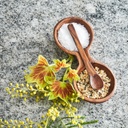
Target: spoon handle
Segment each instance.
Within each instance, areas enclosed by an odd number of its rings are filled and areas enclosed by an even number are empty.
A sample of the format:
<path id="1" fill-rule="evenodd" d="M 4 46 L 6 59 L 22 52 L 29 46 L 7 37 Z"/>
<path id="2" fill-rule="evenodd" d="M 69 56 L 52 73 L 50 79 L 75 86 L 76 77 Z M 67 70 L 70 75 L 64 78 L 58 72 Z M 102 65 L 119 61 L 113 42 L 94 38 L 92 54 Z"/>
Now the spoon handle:
<path id="1" fill-rule="evenodd" d="M 90 75 L 94 76 L 96 73 L 88 58 L 84 50 L 83 49 L 78 37 L 74 27 L 72 24 L 69 24 L 68 27 L 69 30 L 71 35 L 72 36 L 75 43 L 78 49 L 80 55 L 84 63 L 87 70 Z"/>

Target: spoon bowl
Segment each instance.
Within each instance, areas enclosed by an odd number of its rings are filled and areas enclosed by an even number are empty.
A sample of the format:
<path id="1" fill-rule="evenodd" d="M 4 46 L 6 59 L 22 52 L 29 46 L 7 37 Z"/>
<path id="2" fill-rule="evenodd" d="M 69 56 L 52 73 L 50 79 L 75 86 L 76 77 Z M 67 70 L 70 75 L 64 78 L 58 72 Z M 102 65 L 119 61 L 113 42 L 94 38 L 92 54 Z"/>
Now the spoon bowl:
<path id="1" fill-rule="evenodd" d="M 78 61 L 78 65 L 77 70 L 79 75 L 85 68 L 85 66 L 83 62 L 81 57 L 77 51 L 72 51 L 68 50 L 62 46 L 58 39 L 58 31 L 61 27 L 63 24 L 70 23 L 74 22 L 77 23 L 84 25 L 84 26 L 87 30 L 90 35 L 89 44 L 85 49 L 84 47 L 84 50 L 90 62 L 94 68 L 97 67 L 100 69 L 104 70 L 109 78 L 111 79 L 109 91 L 106 97 L 99 99 L 93 99 L 85 97 L 84 96 L 84 100 L 89 101 L 87 102 L 97 103 L 101 103 L 106 101 L 112 97 L 115 91 L 116 87 L 116 81 L 114 76 L 111 70 L 105 65 L 100 62 L 96 61 L 93 59 L 92 58 L 89 53 L 89 50 L 92 43 L 94 34 L 92 29 L 90 25 L 84 20 L 80 18 L 76 17 L 67 17 L 69 18 L 65 18 L 58 22 L 54 28 L 54 38 L 56 43 L 60 48 L 61 49 L 65 52 L 69 54 L 71 54 L 75 56 L 76 56 L 76 57 Z M 77 86 L 76 81 L 74 81 L 74 88 L 75 88 L 77 92 L 81 93 Z"/>
<path id="2" fill-rule="evenodd" d="M 110 67 L 108 67 L 104 64 L 100 62 L 96 61 L 95 62 L 92 58 L 92 60 L 90 60 L 92 65 L 94 68 L 97 67 L 100 69 L 98 70 L 104 70 L 108 77 L 111 79 L 110 84 L 109 90 L 107 94 L 104 98 L 98 99 L 93 99 L 86 97 L 84 97 L 84 100 L 92 103 L 100 103 L 104 102 L 108 100 L 113 96 L 116 89 L 116 81 L 115 77 L 112 72 L 109 68 Z M 75 90 L 81 94 L 82 94 L 77 85 L 77 83 L 75 80 L 73 84 L 75 89 Z M 78 72 L 78 76 L 84 69 L 85 71 L 85 66 L 82 66 L 84 67 L 80 67 L 78 70 L 77 68 Z"/>

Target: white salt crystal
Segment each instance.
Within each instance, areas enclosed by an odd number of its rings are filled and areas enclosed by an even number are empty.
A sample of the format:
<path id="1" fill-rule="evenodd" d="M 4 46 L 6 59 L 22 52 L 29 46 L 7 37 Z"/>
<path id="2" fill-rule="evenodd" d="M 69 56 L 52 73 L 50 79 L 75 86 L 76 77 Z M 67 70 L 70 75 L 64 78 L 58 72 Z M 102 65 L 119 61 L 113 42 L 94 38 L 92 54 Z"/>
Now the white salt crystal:
<path id="1" fill-rule="evenodd" d="M 67 24 L 63 24 L 59 30 L 58 33 L 58 39 L 62 46 L 71 51 L 78 51 L 74 41 L 69 31 L 67 26 L 69 25 Z M 83 48 L 86 48 L 88 46 L 89 42 L 89 34 L 87 30 L 83 25 L 76 23 L 72 23 L 75 29 L 81 44 Z"/>

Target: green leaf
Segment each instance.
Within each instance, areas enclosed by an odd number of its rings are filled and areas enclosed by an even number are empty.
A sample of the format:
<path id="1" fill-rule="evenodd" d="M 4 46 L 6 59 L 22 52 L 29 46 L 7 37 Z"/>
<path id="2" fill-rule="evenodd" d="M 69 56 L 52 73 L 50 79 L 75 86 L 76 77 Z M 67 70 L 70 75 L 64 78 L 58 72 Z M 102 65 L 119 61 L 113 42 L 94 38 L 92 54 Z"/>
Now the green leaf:
<path id="1" fill-rule="evenodd" d="M 47 100 L 53 100 L 57 98 L 57 96 L 55 96 L 51 91 L 49 94 L 49 99 Z"/>
<path id="2" fill-rule="evenodd" d="M 92 121 L 80 123 L 81 125 L 85 125 L 97 123 L 98 121 L 99 120 L 94 120 Z M 68 123 L 65 125 L 70 125 L 70 126 L 67 127 L 70 128 L 71 128 L 79 126 L 77 125 L 71 125 L 73 123 Z"/>
<path id="3" fill-rule="evenodd" d="M 86 117 L 85 116 L 81 116 L 80 119 L 85 119 Z"/>
<path id="4" fill-rule="evenodd" d="M 49 76 L 44 76 L 44 81 L 48 84 L 53 84 L 55 80 L 55 77 Z"/>
<path id="5" fill-rule="evenodd" d="M 94 121 L 84 122 L 80 124 L 82 125 L 93 124 L 98 122 L 98 120 L 92 120 Z"/>

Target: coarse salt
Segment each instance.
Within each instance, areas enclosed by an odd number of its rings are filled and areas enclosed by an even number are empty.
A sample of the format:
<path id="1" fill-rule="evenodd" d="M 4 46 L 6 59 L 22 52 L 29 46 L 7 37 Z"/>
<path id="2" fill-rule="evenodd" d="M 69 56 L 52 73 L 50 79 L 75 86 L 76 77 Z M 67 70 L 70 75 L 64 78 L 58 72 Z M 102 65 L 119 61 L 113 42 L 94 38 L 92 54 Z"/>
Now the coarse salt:
<path id="1" fill-rule="evenodd" d="M 67 24 L 63 24 L 59 30 L 58 33 L 58 39 L 62 46 L 66 48 L 67 50 L 74 51 L 78 51 L 74 41 L 68 29 L 68 22 Z M 83 25 L 76 23 L 75 24 L 74 22 L 69 24 L 73 24 L 74 27 L 79 39 L 81 44 L 83 48 L 86 48 L 88 46 L 89 42 L 89 36 L 90 36 L 87 30 L 84 26 L 85 25 Z"/>

